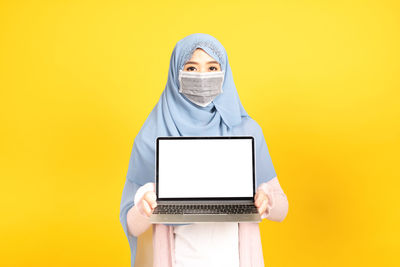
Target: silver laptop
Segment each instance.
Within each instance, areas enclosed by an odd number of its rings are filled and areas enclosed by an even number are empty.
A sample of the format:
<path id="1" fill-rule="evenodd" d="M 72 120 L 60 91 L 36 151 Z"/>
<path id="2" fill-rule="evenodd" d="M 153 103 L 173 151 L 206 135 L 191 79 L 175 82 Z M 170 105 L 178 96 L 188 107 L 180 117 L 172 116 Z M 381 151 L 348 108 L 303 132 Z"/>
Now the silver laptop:
<path id="1" fill-rule="evenodd" d="M 156 141 L 156 184 L 157 206 L 150 217 L 151 223 L 161 223 L 174 224 L 200 222 L 260 222 L 261 218 L 254 204 L 255 186 L 255 165 L 254 138 L 250 136 L 232 136 L 230 137 L 158 137 Z"/>

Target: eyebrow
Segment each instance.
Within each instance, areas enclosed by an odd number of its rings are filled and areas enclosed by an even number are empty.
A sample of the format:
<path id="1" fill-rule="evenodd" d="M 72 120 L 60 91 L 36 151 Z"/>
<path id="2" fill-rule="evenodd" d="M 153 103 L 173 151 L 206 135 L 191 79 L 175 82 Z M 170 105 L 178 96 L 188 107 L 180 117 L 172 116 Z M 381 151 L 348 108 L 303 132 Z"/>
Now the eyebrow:
<path id="1" fill-rule="evenodd" d="M 197 65 L 200 63 L 193 61 L 189 61 L 185 63 L 185 65 L 188 64 L 193 64 Z M 220 64 L 216 61 L 209 61 L 206 63 L 211 64 Z"/>

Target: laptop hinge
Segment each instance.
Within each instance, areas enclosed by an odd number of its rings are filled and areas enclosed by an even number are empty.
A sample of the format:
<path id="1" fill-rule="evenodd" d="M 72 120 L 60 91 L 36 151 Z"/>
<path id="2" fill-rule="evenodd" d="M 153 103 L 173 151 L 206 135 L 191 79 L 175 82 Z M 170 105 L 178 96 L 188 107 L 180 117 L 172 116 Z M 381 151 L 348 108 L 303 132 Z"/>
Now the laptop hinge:
<path id="1" fill-rule="evenodd" d="M 164 205 L 172 204 L 179 205 L 199 204 L 209 204 L 207 205 L 214 204 L 221 204 L 225 205 L 230 204 L 250 204 L 255 202 L 252 200 L 159 200 L 158 199 L 157 204 L 161 205 L 165 204 Z"/>

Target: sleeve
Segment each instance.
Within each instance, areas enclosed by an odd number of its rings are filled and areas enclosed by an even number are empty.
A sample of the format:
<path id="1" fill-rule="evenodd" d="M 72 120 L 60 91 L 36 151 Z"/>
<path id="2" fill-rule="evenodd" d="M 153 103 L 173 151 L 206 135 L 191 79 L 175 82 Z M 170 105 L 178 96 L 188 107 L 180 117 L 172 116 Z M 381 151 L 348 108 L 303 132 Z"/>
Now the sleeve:
<path id="1" fill-rule="evenodd" d="M 137 184 L 132 182 L 127 179 L 126 180 L 122 194 L 122 197 L 120 205 L 120 222 L 122 226 L 129 243 L 131 252 L 131 266 L 133 267 L 134 265 L 136 255 L 137 243 L 137 237 L 134 236 L 130 234 L 128 230 L 127 219 L 128 212 L 134 205 L 134 196 L 139 187 Z"/>
<path id="2" fill-rule="evenodd" d="M 129 234 L 137 237 L 146 231 L 150 227 L 151 223 L 143 210 L 143 206 L 139 202 L 140 200 L 147 191 L 154 191 L 154 183 L 149 183 L 140 187 L 136 192 L 134 199 L 134 204 L 127 212 L 126 219 L 127 225 L 126 227 Z M 127 183 L 130 184 L 134 183 L 128 180 Z"/>
<path id="3" fill-rule="evenodd" d="M 261 217 L 262 219 L 266 218 L 270 220 L 280 222 L 284 220 L 287 215 L 288 211 L 288 201 L 286 196 L 281 187 L 277 177 L 275 177 L 267 182 L 262 184 L 257 188 L 264 191 L 268 198 L 268 205 L 266 210 Z"/>

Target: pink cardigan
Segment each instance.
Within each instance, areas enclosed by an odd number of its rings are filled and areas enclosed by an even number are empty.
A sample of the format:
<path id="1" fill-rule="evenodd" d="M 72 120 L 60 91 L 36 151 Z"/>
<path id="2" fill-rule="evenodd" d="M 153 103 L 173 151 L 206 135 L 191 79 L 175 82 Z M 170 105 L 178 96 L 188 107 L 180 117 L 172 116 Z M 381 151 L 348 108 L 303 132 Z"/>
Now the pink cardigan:
<path id="1" fill-rule="evenodd" d="M 239 223 L 239 259 L 241 267 L 263 267 L 264 265 L 261 241 L 259 227 L 258 223 Z M 153 224 L 153 267 L 174 267 L 174 241 L 173 226 L 169 226 L 161 224 Z M 269 181 L 260 185 L 258 189 L 262 189 L 266 194 L 269 200 L 267 210 L 261 217 L 274 221 L 282 222 L 288 212 L 288 200 L 281 187 L 277 178 L 277 176 Z M 127 220 L 128 230 L 131 235 L 138 236 L 148 229 L 151 224 L 148 219 L 139 208 L 135 204 L 128 212 Z"/>

